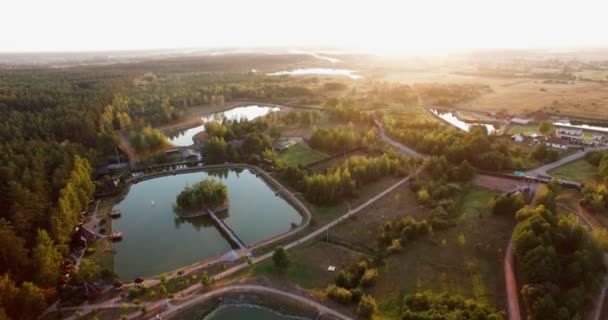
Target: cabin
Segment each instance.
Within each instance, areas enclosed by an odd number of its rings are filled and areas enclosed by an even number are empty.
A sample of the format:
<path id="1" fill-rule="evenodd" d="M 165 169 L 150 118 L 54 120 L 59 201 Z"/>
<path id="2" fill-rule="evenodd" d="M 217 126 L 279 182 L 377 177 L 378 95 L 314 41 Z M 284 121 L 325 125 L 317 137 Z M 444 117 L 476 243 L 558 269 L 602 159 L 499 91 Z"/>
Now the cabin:
<path id="1" fill-rule="evenodd" d="M 181 152 L 181 156 L 183 160 L 188 161 L 194 161 L 198 160 L 199 154 L 195 151 L 191 149 L 183 149 Z"/>
<path id="2" fill-rule="evenodd" d="M 562 139 L 557 137 L 553 137 L 548 139 L 545 141 L 546 146 L 553 148 L 561 149 L 563 150 L 567 150 L 568 148 L 569 143 L 568 140 Z"/>

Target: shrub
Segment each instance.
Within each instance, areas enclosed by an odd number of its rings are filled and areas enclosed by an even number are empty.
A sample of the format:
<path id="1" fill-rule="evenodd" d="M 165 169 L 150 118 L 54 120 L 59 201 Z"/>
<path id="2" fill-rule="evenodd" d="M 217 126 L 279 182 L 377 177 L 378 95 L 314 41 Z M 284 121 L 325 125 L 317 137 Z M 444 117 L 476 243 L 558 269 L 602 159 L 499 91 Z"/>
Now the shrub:
<path id="1" fill-rule="evenodd" d="M 357 307 L 357 314 L 362 318 L 367 319 L 371 319 L 373 315 L 377 312 L 377 305 L 374 298 L 370 295 L 363 295 L 361 298 Z"/>
<path id="2" fill-rule="evenodd" d="M 343 304 L 347 304 L 351 302 L 352 300 L 352 294 L 349 290 L 342 287 L 337 286 L 334 284 L 330 284 L 327 289 L 327 296 L 331 299 Z"/>

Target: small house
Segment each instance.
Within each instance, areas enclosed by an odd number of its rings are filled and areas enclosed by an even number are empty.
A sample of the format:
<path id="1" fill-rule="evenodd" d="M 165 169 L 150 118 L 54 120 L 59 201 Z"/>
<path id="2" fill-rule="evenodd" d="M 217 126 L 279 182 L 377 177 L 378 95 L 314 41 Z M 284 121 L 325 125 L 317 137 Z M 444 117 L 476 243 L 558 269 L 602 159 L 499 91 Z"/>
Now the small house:
<path id="1" fill-rule="evenodd" d="M 184 161 L 193 161 L 198 160 L 199 154 L 195 151 L 191 149 L 183 149 L 181 152 L 181 156 Z"/>
<path id="2" fill-rule="evenodd" d="M 568 147 L 569 142 L 566 140 L 561 138 L 553 137 L 548 139 L 545 142 L 546 146 L 553 148 L 561 149 L 565 150 L 569 148 Z"/>

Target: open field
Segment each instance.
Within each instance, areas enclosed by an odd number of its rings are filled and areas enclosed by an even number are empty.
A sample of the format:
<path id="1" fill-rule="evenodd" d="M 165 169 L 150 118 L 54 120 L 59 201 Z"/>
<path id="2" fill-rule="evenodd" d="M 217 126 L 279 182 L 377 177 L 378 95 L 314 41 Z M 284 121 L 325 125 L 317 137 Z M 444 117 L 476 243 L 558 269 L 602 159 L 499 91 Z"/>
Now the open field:
<path id="1" fill-rule="evenodd" d="M 303 145 L 303 143 L 298 143 L 277 156 L 278 158 L 284 161 L 289 165 L 302 165 L 304 166 L 308 164 L 325 158 L 325 156 L 314 150 Z"/>
<path id="2" fill-rule="evenodd" d="M 387 195 L 379 201 L 373 204 L 362 213 L 347 220 L 328 232 L 330 239 L 342 243 L 347 243 L 354 248 L 360 248 L 368 252 L 375 249 L 378 234 L 378 230 L 385 222 L 409 215 L 418 218 L 424 218 L 427 211 L 428 210 L 418 205 L 415 194 L 410 190 L 408 185 L 404 185 Z"/>
<path id="3" fill-rule="evenodd" d="M 512 114 L 521 115 L 547 107 L 551 107 L 551 111 L 565 115 L 590 117 L 608 119 L 608 86 L 603 84 L 590 82 L 576 81 L 572 84 L 542 83 L 542 80 L 532 79 L 525 79 L 514 82 L 515 79 L 500 79 L 477 77 L 477 82 L 490 85 L 494 92 L 485 94 L 471 101 L 461 104 L 461 106 L 477 110 L 494 112 L 504 110 Z"/>
<path id="4" fill-rule="evenodd" d="M 373 291 L 379 305 L 381 315 L 386 318 L 395 318 L 398 314 L 401 300 L 404 295 L 424 290 L 447 291 L 477 298 L 500 308 L 504 306 L 504 283 L 501 273 L 495 270 L 501 270 L 502 252 L 508 241 L 515 222 L 511 217 L 502 217 L 489 214 L 488 209 L 484 209 L 482 204 L 489 200 L 493 193 L 479 188 L 471 188 L 465 195 L 460 209 L 461 217 L 455 226 L 443 231 L 436 231 L 431 235 L 408 244 L 399 253 L 388 258 L 385 266 L 382 270 Z"/>
<path id="5" fill-rule="evenodd" d="M 314 241 L 289 251 L 290 259 L 290 267 L 282 274 L 276 271 L 271 259 L 255 265 L 247 271 L 246 277 L 268 277 L 278 281 L 290 282 L 307 289 L 321 289 L 326 287 L 335 277 L 336 273 L 348 266 L 364 258 L 364 254 L 336 245 L 321 241 Z M 327 270 L 329 265 L 336 266 L 334 273 Z"/>
<path id="6" fill-rule="evenodd" d="M 598 173 L 598 169 L 592 165 L 588 163 L 585 159 L 578 159 L 551 170 L 547 173 L 554 177 L 560 179 L 575 181 L 583 183 L 588 182 L 597 182 L 599 178 Z"/>

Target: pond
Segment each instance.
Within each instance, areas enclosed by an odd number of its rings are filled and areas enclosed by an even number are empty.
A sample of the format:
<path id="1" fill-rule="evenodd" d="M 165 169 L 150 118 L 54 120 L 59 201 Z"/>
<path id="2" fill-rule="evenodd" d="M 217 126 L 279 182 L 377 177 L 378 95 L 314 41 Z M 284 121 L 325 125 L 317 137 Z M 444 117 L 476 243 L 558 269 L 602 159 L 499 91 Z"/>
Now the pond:
<path id="1" fill-rule="evenodd" d="M 178 320 L 285 320 L 306 319 L 308 318 L 285 315 L 268 308 L 252 305 L 229 305 L 227 306 L 223 306 L 206 315 L 201 315 L 197 314 L 196 310 L 193 310 L 177 317 Z"/>
<path id="2" fill-rule="evenodd" d="M 477 125 L 481 125 L 486 127 L 488 134 L 494 134 L 496 130 L 492 124 L 474 123 L 468 123 L 463 121 L 459 119 L 451 112 L 441 112 L 437 110 L 433 109 L 431 111 L 436 115 L 447 122 L 464 131 L 469 131 L 471 126 Z"/>
<path id="3" fill-rule="evenodd" d="M 271 73 L 267 74 L 272 76 L 279 75 L 312 75 L 310 74 L 317 75 L 334 75 L 350 77 L 352 79 L 359 79 L 363 78 L 363 76 L 355 74 L 355 71 L 351 70 L 343 69 L 319 68 L 308 68 L 304 69 L 296 69 L 289 71 L 283 71 Z"/>
<path id="4" fill-rule="evenodd" d="M 207 177 L 214 177 L 221 180 L 227 186 L 230 205 L 229 211 L 218 214 L 245 244 L 249 245 L 255 242 L 267 239 L 290 230 L 293 224 L 300 224 L 303 218 L 285 199 L 276 195 L 266 182 L 248 170 L 220 170 L 216 171 L 186 173 L 149 179 L 132 185 L 125 198 L 118 204 L 122 212 L 122 217 L 113 221 L 113 231 L 123 232 L 123 241 L 115 243 L 115 271 L 123 280 L 131 280 L 137 277 L 147 277 L 170 271 L 196 262 L 203 259 L 218 257 L 231 250 L 229 242 L 221 235 L 208 216 L 185 220 L 177 217 L 173 209 L 176 197 L 187 184 L 193 184 Z"/>
<path id="5" fill-rule="evenodd" d="M 252 105 L 250 106 L 246 106 L 234 108 L 226 111 L 212 114 L 208 116 L 201 117 L 201 119 L 204 123 L 211 120 L 221 120 L 223 117 L 231 120 L 242 119 L 252 120 L 258 117 L 263 116 L 271 112 L 280 111 L 280 107 L 272 107 Z M 195 127 L 167 134 L 167 137 L 172 144 L 178 146 L 189 146 L 193 144 L 193 137 L 200 132 L 205 130 L 204 124 Z"/>

